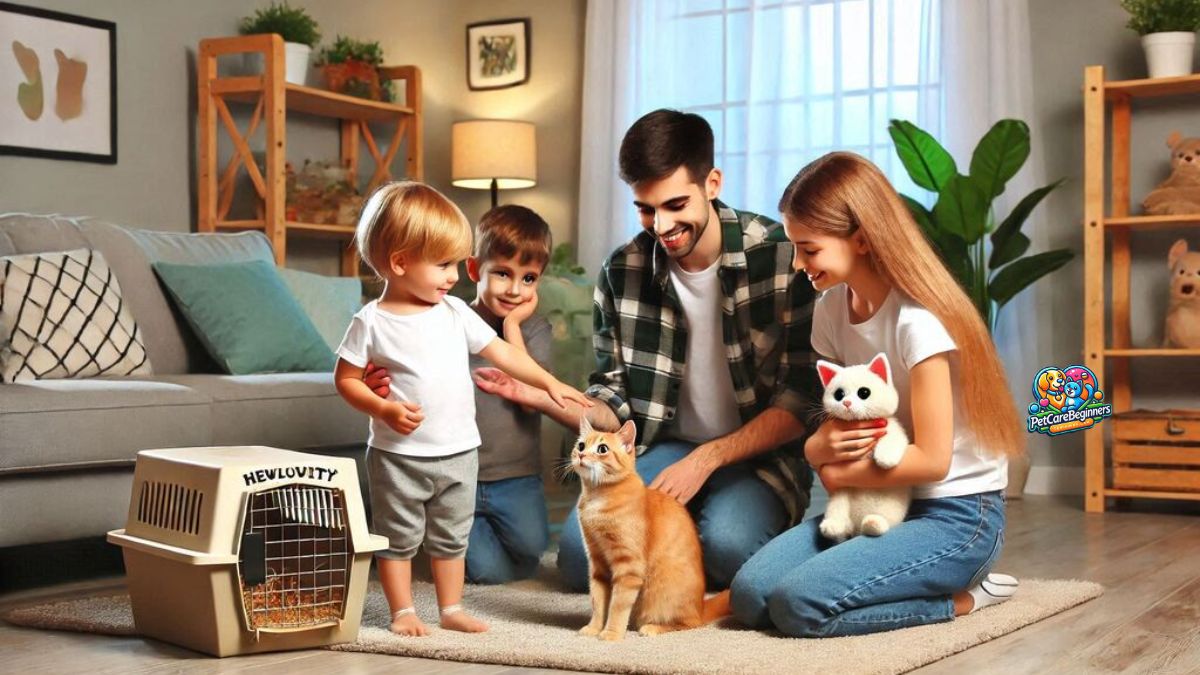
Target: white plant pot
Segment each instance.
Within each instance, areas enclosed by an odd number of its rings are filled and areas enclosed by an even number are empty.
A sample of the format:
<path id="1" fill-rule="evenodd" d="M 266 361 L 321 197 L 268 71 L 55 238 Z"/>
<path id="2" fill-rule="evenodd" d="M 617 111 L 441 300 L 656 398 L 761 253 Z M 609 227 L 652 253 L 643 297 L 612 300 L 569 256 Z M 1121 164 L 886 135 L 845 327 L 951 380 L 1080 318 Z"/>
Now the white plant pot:
<path id="1" fill-rule="evenodd" d="M 1195 32 L 1164 32 L 1144 35 L 1141 39 L 1146 56 L 1150 78 L 1184 76 L 1192 74 L 1193 54 L 1195 42 Z"/>
<path id="2" fill-rule="evenodd" d="M 307 84 L 310 60 L 312 48 L 305 44 L 289 42 L 285 42 L 285 80 L 289 83 L 301 85 Z M 264 70 L 264 61 L 263 54 L 259 52 L 248 52 L 244 54 L 245 67 L 247 74 L 262 74 Z"/>

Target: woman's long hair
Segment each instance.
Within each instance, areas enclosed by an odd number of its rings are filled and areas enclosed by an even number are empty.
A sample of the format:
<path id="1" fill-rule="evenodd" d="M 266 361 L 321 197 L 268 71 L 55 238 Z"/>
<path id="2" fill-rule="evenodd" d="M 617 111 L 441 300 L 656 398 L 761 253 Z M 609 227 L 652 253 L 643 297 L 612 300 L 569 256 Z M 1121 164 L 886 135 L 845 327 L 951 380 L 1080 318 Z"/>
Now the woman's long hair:
<path id="1" fill-rule="evenodd" d="M 1007 385 L 1005 373 L 990 335 L 972 302 L 940 259 L 883 173 L 864 157 L 848 152 L 833 152 L 805 166 L 790 183 L 780 201 L 779 210 L 788 217 L 819 233 L 845 238 L 860 230 L 868 245 L 872 265 L 890 284 L 933 314 L 945 327 L 957 347 L 960 394 L 966 421 L 981 446 L 997 454 L 1016 455 L 1025 451 L 1020 420 Z"/>

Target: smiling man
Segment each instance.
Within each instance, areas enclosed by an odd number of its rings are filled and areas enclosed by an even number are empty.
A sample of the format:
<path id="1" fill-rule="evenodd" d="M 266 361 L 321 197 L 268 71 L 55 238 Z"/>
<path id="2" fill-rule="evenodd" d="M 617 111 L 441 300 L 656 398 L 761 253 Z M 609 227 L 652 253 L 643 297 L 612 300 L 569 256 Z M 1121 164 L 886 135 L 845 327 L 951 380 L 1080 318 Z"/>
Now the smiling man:
<path id="1" fill-rule="evenodd" d="M 660 109 L 641 118 L 627 132 L 620 150 L 620 175 L 631 187 L 643 230 L 606 260 L 598 277 L 594 308 L 597 367 L 587 394 L 601 403 L 586 412 L 595 427 L 615 429 L 630 418 L 638 429 L 637 471 L 648 484 L 687 504 L 698 524 L 710 588 L 726 588 L 744 561 L 787 526 L 799 522 L 808 504 L 812 478 L 797 440 L 805 433 L 803 421 L 820 399 L 810 342 L 813 289 L 790 269 L 793 251 L 779 223 L 752 213 L 731 209 L 718 200 L 723 176 L 713 165 L 713 132 L 703 117 Z M 580 407 L 559 408 L 540 393 L 493 372 L 476 376 L 479 387 L 541 410 L 567 426 L 578 427 Z M 563 526 L 558 564 L 565 583 L 578 590 L 587 589 L 588 566 L 575 511 Z"/>

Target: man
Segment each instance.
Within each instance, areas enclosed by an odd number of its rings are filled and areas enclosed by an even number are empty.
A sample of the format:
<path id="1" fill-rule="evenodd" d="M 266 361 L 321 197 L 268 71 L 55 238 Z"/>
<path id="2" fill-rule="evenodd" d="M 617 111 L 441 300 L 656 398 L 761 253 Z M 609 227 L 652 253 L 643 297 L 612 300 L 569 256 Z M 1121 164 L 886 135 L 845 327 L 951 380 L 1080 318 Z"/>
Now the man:
<path id="1" fill-rule="evenodd" d="M 586 411 L 594 427 L 615 429 L 627 419 L 635 420 L 639 441 L 637 470 L 647 483 L 688 505 L 698 524 L 710 588 L 726 588 L 744 561 L 786 527 L 799 521 L 807 507 L 812 480 L 798 440 L 805 432 L 804 419 L 820 402 L 810 340 L 813 293 L 811 286 L 791 271 L 792 250 L 779 223 L 755 214 L 733 210 L 718 201 L 723 175 L 713 165 L 713 132 L 703 117 L 662 109 L 641 117 L 627 132 L 620 150 L 620 175 L 631 187 L 643 230 L 604 262 L 595 290 L 596 366 L 587 395 L 602 403 Z M 490 369 L 480 369 L 475 376 L 479 388 L 539 410 L 571 428 L 578 428 L 581 407 L 560 408 L 542 393 Z M 586 590 L 589 571 L 574 509 L 563 526 L 558 563 L 564 581 L 573 589 Z"/>

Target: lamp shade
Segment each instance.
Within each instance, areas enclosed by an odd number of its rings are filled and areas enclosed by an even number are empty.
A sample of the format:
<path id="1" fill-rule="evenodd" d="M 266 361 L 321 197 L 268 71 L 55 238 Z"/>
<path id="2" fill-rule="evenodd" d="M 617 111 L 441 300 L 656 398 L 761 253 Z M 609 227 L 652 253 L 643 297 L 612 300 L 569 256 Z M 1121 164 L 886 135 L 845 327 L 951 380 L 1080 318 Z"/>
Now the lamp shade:
<path id="1" fill-rule="evenodd" d="M 528 188 L 537 184 L 535 125 L 528 122 L 505 120 L 471 120 L 454 123 L 452 127 L 452 154 L 451 179 L 454 186 L 472 189 L 489 189 L 494 179 L 498 189 Z"/>

